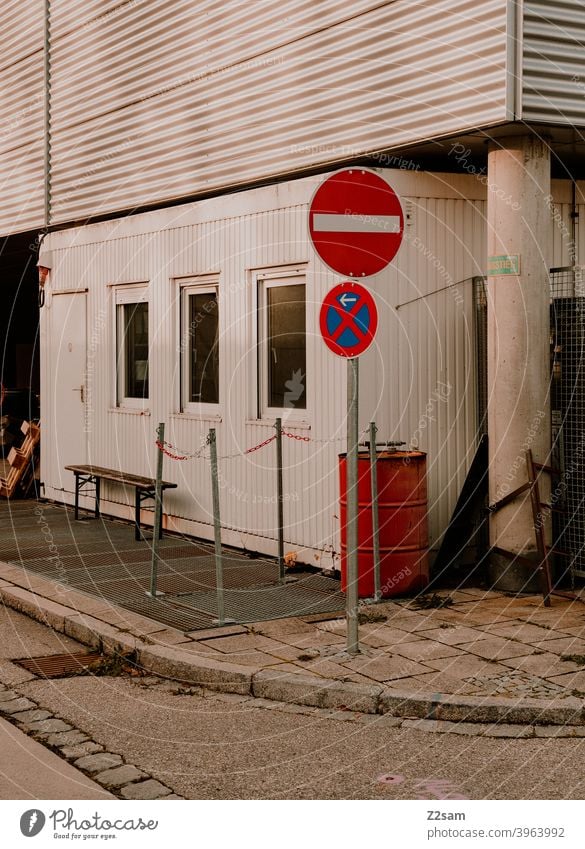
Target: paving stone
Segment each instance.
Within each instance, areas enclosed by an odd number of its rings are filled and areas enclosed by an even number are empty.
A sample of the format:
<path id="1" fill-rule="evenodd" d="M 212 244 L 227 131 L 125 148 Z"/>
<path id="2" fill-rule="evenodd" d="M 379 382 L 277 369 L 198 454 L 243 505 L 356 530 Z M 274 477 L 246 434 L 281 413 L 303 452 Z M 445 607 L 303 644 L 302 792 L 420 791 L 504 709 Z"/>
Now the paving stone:
<path id="1" fill-rule="evenodd" d="M 179 645 L 193 642 L 192 638 L 177 630 L 171 628 L 162 630 L 154 632 L 149 632 L 148 637 L 149 641 L 154 644 L 169 645 Z"/>
<path id="2" fill-rule="evenodd" d="M 50 734 L 63 731 L 68 731 L 73 730 L 71 726 L 59 719 L 54 718 L 23 724 L 23 728 L 30 731 L 41 734 Z"/>
<path id="3" fill-rule="evenodd" d="M 371 658 L 358 656 L 353 660 L 342 665 L 379 682 L 390 681 L 410 677 L 414 675 L 428 672 L 429 668 L 412 660 L 399 656 L 387 656 Z"/>
<path id="4" fill-rule="evenodd" d="M 171 795 L 171 791 L 161 783 L 153 779 L 134 784 L 122 788 L 121 794 L 124 798 L 128 799 L 145 800 L 162 798 Z"/>
<path id="5" fill-rule="evenodd" d="M 248 629 L 240 625 L 233 625 L 229 626 L 193 631 L 187 633 L 188 636 L 197 641 L 206 640 L 211 640 L 225 636 L 239 635 L 248 633 Z"/>
<path id="6" fill-rule="evenodd" d="M 102 773 L 107 770 L 109 770 L 122 764 L 122 759 L 120 755 L 114 754 L 107 752 L 89 755 L 79 758 L 74 764 L 77 768 L 82 769 L 92 774 L 97 773 Z"/>
<path id="7" fill-rule="evenodd" d="M 426 639 L 422 639 L 415 642 L 397 644 L 393 649 L 394 653 L 423 663 L 428 659 L 433 659 L 449 657 L 456 658 L 462 654 L 458 649 L 452 646 Z"/>
<path id="8" fill-rule="evenodd" d="M 566 688 L 570 690 L 577 690 L 581 692 L 585 692 L 585 670 L 567 673 L 549 677 L 547 680 Z"/>
<path id="9" fill-rule="evenodd" d="M 560 655 L 565 654 L 572 654 L 585 656 L 585 640 L 570 636 L 566 637 L 558 637 L 551 639 L 555 632 L 551 632 L 548 639 L 542 641 L 536 644 L 539 649 L 545 651 L 555 653 Z"/>
<path id="10" fill-rule="evenodd" d="M 121 787 L 132 782 L 145 777 L 145 773 L 133 765 L 127 764 L 108 769 L 98 774 L 94 775 L 94 779 L 105 786 L 114 788 Z M 100 757 L 98 755 L 93 757 Z"/>
<path id="11" fill-rule="evenodd" d="M 551 653 L 544 653 L 516 658 L 510 658 L 506 660 L 502 660 L 502 664 L 520 670 L 528 672 L 541 678 L 549 678 L 554 675 L 560 675 L 564 673 L 579 671 L 583 667 L 569 661 L 563 661 L 558 655 Z"/>
<path id="12" fill-rule="evenodd" d="M 499 660 L 531 654 L 534 650 L 529 646 L 499 637 L 495 636 L 460 645 L 459 648 L 476 655 L 490 659 Z"/>
<path id="13" fill-rule="evenodd" d="M 455 658 L 446 658 L 428 659 L 424 664 L 434 670 L 441 671 L 453 677 L 463 679 L 471 676 L 504 674 L 509 672 L 509 668 L 498 663 L 487 660 L 483 658 L 468 654 L 462 654 Z"/>
<path id="14" fill-rule="evenodd" d="M 88 740 L 87 742 L 83 742 L 76 745 L 61 746 L 61 752 L 63 756 L 71 760 L 103 751 L 104 747 L 92 741 Z"/>
<path id="15" fill-rule="evenodd" d="M 17 698 L 5 701 L 0 704 L 0 712 L 9 715 L 24 711 L 37 708 L 37 704 L 24 697 L 17 697 Z"/>
<path id="16" fill-rule="evenodd" d="M 387 627 L 384 625 L 378 627 L 368 626 L 359 627 L 359 637 L 360 643 L 375 648 L 384 647 L 388 647 L 392 648 L 405 643 L 412 643 L 420 640 L 422 638 L 400 629 Z"/>
<path id="17" fill-rule="evenodd" d="M 21 723 L 38 721 L 49 718 L 53 715 L 48 711 L 41 709 L 32 709 L 12 714 L 12 718 Z"/>
<path id="18" fill-rule="evenodd" d="M 256 633 L 266 636 L 273 637 L 278 639 L 281 635 L 302 634 L 313 633 L 315 626 L 295 618 L 290 618 L 256 623 L 252 623 L 249 627 Z M 324 628 L 327 623 L 323 623 Z"/>
<path id="19" fill-rule="evenodd" d="M 519 621 L 503 625 L 498 625 L 490 626 L 490 633 L 515 640 L 528 643 L 532 646 L 535 642 L 549 638 L 552 631 L 536 625 Z"/>
<path id="20" fill-rule="evenodd" d="M 5 685 L 2 685 L 2 689 L 0 692 L 0 702 L 7 702 L 20 697 L 15 691 L 6 688 Z"/>
<path id="21" fill-rule="evenodd" d="M 47 737 L 45 741 L 47 744 L 57 746 L 78 744 L 79 743 L 83 743 L 89 740 L 89 737 L 81 731 L 75 729 L 75 730 L 61 732 L 52 734 Z"/>
<path id="22" fill-rule="evenodd" d="M 218 638 L 211 641 L 213 649 L 229 654 L 239 652 L 248 652 L 253 650 L 266 651 L 271 648 L 278 648 L 279 643 L 269 637 L 253 634 L 244 634 Z"/>
<path id="23" fill-rule="evenodd" d="M 482 632 L 477 629 L 473 629 L 465 626 L 455 625 L 456 626 L 445 628 L 438 628 L 426 631 L 424 633 L 425 638 L 434 640 L 449 645 L 458 645 L 474 641 L 483 637 Z"/>
<path id="24" fill-rule="evenodd" d="M 184 797 L 175 794 L 171 794 L 164 797 L 165 801 L 170 800 L 177 799 L 184 800 Z"/>

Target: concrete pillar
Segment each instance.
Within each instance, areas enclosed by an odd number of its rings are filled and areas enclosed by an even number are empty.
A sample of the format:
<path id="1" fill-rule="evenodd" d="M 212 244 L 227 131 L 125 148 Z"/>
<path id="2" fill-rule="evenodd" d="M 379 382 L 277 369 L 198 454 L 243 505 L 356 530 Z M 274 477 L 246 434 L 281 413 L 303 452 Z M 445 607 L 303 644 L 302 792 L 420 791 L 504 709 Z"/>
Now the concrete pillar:
<path id="1" fill-rule="evenodd" d="M 537 462 L 547 462 L 550 449 L 550 335 L 548 270 L 551 263 L 551 223 L 548 199 L 550 195 L 550 151 L 546 143 L 534 136 L 501 138 L 491 143 L 488 155 L 488 257 L 518 257 L 519 273 L 493 274 L 494 261 L 487 261 L 492 270 L 487 282 L 488 298 L 488 411 L 490 503 L 497 501 L 527 481 L 525 450 L 530 447 Z M 490 544 L 534 558 L 536 549 L 534 526 L 529 494 L 525 494 L 492 516 L 490 522 Z M 491 556 L 492 578 L 501 589 L 520 590 L 525 584 L 528 571 L 502 558 Z M 548 496 L 547 480 L 542 489 L 543 501 Z"/>

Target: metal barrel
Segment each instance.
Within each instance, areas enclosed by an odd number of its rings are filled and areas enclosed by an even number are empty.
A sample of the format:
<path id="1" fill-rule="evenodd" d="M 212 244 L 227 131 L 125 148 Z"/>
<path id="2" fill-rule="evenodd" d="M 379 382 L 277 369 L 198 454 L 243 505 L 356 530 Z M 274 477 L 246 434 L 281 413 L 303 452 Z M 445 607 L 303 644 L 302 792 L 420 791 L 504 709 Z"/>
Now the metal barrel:
<path id="1" fill-rule="evenodd" d="M 426 473 L 426 454 L 419 451 L 380 451 L 377 456 L 381 596 L 385 598 L 401 596 L 420 591 L 428 584 L 429 576 L 428 547 L 428 519 Z M 375 592 L 374 565 L 374 547 L 372 513 L 372 497 L 369 452 L 360 452 L 358 459 L 358 592 L 360 598 L 373 597 Z M 347 572 L 347 512 L 346 489 L 346 454 L 339 454 L 341 526 L 341 560 L 342 590 L 345 591 Z"/>

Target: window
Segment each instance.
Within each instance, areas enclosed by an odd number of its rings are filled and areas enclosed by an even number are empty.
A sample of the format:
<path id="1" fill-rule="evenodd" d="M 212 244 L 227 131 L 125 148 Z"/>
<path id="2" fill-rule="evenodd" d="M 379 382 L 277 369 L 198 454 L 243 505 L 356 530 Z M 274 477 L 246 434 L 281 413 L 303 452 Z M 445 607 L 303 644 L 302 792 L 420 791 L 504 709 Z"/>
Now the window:
<path id="1" fill-rule="evenodd" d="M 293 276 L 284 278 L 266 279 L 260 283 L 260 329 L 261 335 L 260 358 L 260 376 L 263 413 L 270 415 L 272 410 L 305 410 L 307 405 L 306 378 L 306 311 L 304 278 Z"/>
<path id="2" fill-rule="evenodd" d="M 116 304 L 117 392 L 117 405 L 122 406 L 141 406 L 149 396 L 149 373 L 148 365 L 149 343 L 148 320 L 148 302 L 146 298 L 146 287 L 117 288 L 115 295 Z"/>
<path id="3" fill-rule="evenodd" d="M 185 286 L 181 288 L 182 358 L 181 368 L 182 378 L 182 409 L 188 411 L 199 411 L 203 409 L 202 405 L 217 405 L 219 401 L 219 311 L 217 286 Z"/>

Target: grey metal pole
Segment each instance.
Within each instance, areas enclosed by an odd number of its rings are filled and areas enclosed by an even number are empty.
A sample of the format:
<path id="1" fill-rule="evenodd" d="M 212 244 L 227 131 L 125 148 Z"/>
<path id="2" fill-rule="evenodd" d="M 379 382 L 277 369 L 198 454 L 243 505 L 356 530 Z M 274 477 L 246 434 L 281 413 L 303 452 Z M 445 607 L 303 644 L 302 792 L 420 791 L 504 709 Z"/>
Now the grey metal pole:
<path id="1" fill-rule="evenodd" d="M 351 654 L 359 654 L 358 603 L 358 437 L 359 365 L 359 358 L 348 359 L 347 380 L 347 453 L 346 457 L 347 471 L 347 575 L 346 602 L 347 640 L 347 652 Z"/>
<path id="2" fill-rule="evenodd" d="M 162 520 L 162 501 L 161 497 L 162 489 L 163 460 L 164 456 L 163 449 L 165 429 L 165 423 L 159 423 L 157 430 L 158 451 L 155 487 L 155 510 L 153 531 L 152 550 L 151 570 L 150 591 L 146 594 L 155 599 L 165 594 L 157 590 L 158 553 L 159 539 L 159 531 Z"/>
<path id="3" fill-rule="evenodd" d="M 214 530 L 215 552 L 217 607 L 217 619 L 213 623 L 221 626 L 234 620 L 226 620 L 224 608 L 223 567 L 222 558 L 221 527 L 217 452 L 216 431 L 212 427 L 209 431 L 209 436 L 212 488 L 212 497 Z"/>
<path id="4" fill-rule="evenodd" d="M 284 508 L 283 485 L 283 466 L 282 443 L 282 422 L 281 418 L 276 418 L 276 445 L 277 467 L 277 505 L 278 515 L 277 519 L 278 523 L 278 558 L 279 582 L 284 584 L 285 580 L 284 549 Z"/>
<path id="5" fill-rule="evenodd" d="M 375 422 L 370 422 L 369 431 L 370 469 L 372 522 L 373 550 L 374 580 L 374 598 L 375 602 L 380 602 L 382 597 L 381 592 L 380 559 L 379 516 L 378 487 L 377 478 L 377 461 L 376 438 L 377 430 Z"/>

